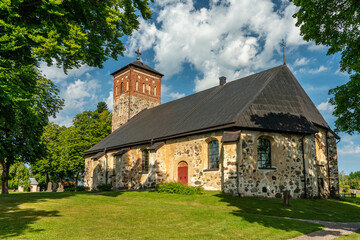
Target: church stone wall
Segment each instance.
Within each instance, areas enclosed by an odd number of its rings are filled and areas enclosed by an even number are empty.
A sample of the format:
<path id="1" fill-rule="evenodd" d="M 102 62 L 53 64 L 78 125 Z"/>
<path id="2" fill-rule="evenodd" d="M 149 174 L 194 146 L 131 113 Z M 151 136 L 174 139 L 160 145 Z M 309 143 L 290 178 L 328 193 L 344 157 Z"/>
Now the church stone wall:
<path id="1" fill-rule="evenodd" d="M 239 164 L 239 192 L 241 196 L 250 197 L 272 197 L 281 198 L 284 190 L 289 190 L 292 198 L 301 198 L 304 194 L 304 179 L 303 166 L 302 143 L 302 135 L 288 134 L 248 131 L 244 131 L 241 135 L 241 158 Z M 257 165 L 257 139 L 263 136 L 267 138 L 271 141 L 271 169 L 259 169 Z M 309 150 L 311 147 L 305 146 L 306 167 L 310 167 L 310 158 L 313 153 Z M 308 183 L 308 187 L 312 189 L 313 181 L 309 176 L 312 172 L 312 170 L 306 174 L 306 180 Z"/>
<path id="2" fill-rule="evenodd" d="M 169 140 L 160 148 L 149 152 L 149 173 L 141 173 L 142 150 L 149 148 L 151 144 L 134 146 L 126 153 L 121 156 L 113 157 L 115 151 L 107 153 L 108 182 L 112 184 L 114 189 L 129 189 L 152 188 L 157 184 L 163 182 L 176 182 L 178 178 L 178 165 L 182 162 L 188 163 L 188 186 L 200 186 L 207 190 L 223 190 L 224 192 L 245 197 L 260 197 L 281 198 L 284 190 L 289 190 L 292 198 L 311 197 L 330 197 L 329 183 L 335 194 L 339 192 L 336 147 L 336 139 L 332 134 L 323 129 L 319 129 L 319 133 L 306 135 L 251 131 L 241 131 L 240 141 L 221 143 L 223 131 L 195 135 Z M 105 155 L 98 160 L 86 159 L 85 185 L 94 190 L 98 184 L 105 183 Z M 260 136 L 271 140 L 271 151 L 272 169 L 259 169 L 257 163 L 257 140 Z M 219 141 L 220 164 L 218 169 L 208 169 L 208 142 L 215 139 Z M 323 187 L 320 179 L 323 178 Z"/>

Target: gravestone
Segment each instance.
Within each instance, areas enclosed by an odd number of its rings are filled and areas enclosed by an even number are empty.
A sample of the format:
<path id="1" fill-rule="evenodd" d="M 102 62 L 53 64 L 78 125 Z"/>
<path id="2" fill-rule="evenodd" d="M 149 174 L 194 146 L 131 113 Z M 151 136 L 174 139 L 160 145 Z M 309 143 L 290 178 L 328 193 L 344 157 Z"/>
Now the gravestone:
<path id="1" fill-rule="evenodd" d="M 52 192 L 53 191 L 52 188 L 53 185 L 52 182 L 48 182 L 46 192 Z"/>
<path id="2" fill-rule="evenodd" d="M 62 183 L 60 182 L 58 186 L 60 187 L 57 188 L 57 192 L 64 192 L 64 187 Z"/>
<path id="3" fill-rule="evenodd" d="M 24 186 L 18 186 L 18 192 L 24 192 Z"/>
<path id="4" fill-rule="evenodd" d="M 53 183 L 52 186 L 52 192 L 56 192 L 57 190 L 57 183 Z"/>
<path id="5" fill-rule="evenodd" d="M 289 190 L 285 190 L 284 192 L 283 190 L 283 203 L 285 206 L 289 206 L 290 205 L 289 202 L 290 196 L 290 192 Z"/>

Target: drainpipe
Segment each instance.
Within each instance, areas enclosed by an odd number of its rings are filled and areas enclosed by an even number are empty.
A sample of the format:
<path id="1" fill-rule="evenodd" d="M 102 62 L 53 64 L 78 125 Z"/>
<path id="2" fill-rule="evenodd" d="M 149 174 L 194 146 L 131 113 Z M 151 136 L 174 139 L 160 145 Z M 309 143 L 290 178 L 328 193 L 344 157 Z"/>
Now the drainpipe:
<path id="1" fill-rule="evenodd" d="M 240 196 L 239 189 L 239 178 L 240 176 L 239 171 L 239 167 L 240 161 L 242 158 L 242 154 L 241 137 L 241 131 L 240 129 L 239 136 L 239 140 L 237 144 L 237 151 L 236 151 L 238 154 L 237 158 L 236 171 L 237 172 L 236 187 L 238 196 Z"/>
<path id="2" fill-rule="evenodd" d="M 104 163 L 105 167 L 104 165 L 105 171 L 105 184 L 107 184 L 107 174 L 108 176 L 107 171 L 107 159 L 108 157 L 106 153 L 106 148 L 104 149 L 105 157 L 105 165 Z"/>
<path id="3" fill-rule="evenodd" d="M 130 103 L 131 99 L 130 91 L 131 83 L 131 66 L 130 68 L 129 73 L 130 77 L 129 75 L 128 88 L 129 94 L 128 109 L 128 121 L 130 120 L 131 114 L 131 109 L 130 111 L 131 105 Z"/>
<path id="4" fill-rule="evenodd" d="M 303 163 L 303 167 L 304 183 L 304 197 L 307 198 L 307 189 L 306 174 L 305 156 L 305 151 L 304 153 L 305 148 L 304 146 L 305 142 L 304 144 L 304 139 L 306 135 L 303 135 L 302 140 L 302 147 Z"/>

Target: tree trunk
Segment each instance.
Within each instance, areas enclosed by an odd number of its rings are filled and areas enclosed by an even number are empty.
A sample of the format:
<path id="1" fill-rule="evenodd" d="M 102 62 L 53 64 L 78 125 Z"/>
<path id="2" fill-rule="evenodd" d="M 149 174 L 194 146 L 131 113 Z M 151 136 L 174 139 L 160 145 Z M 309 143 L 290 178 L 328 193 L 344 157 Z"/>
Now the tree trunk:
<path id="1" fill-rule="evenodd" d="M 77 192 L 78 184 L 78 177 L 79 173 L 76 173 L 75 182 L 75 192 Z"/>
<path id="2" fill-rule="evenodd" d="M 3 170 L 1 179 L 2 181 L 2 189 L 1 193 L 3 194 L 7 194 L 9 193 L 8 190 L 8 186 L 9 170 L 10 164 L 6 163 L 8 162 L 1 161 L 2 166 Z"/>

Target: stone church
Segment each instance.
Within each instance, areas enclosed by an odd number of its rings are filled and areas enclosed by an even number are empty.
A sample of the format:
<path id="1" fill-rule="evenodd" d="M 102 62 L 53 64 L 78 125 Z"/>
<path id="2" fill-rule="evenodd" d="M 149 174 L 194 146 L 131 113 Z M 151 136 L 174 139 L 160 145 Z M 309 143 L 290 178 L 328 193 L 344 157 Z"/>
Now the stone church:
<path id="1" fill-rule="evenodd" d="M 157 184 L 163 182 L 182 182 L 190 186 L 200 186 L 207 190 L 218 190 L 238 196 L 279 198 L 288 189 L 292 198 L 308 198 L 338 196 L 339 190 L 337 153 L 336 145 L 339 138 L 330 128 L 309 97 L 286 65 L 283 65 L 226 83 L 226 77 L 220 77 L 218 86 L 166 103 L 160 104 L 162 74 L 142 62 L 138 59 L 114 72 L 112 129 L 112 133 L 84 153 L 85 157 L 85 185 L 94 190 L 100 184 L 111 184 L 114 189 L 129 189 L 152 188 Z"/>

